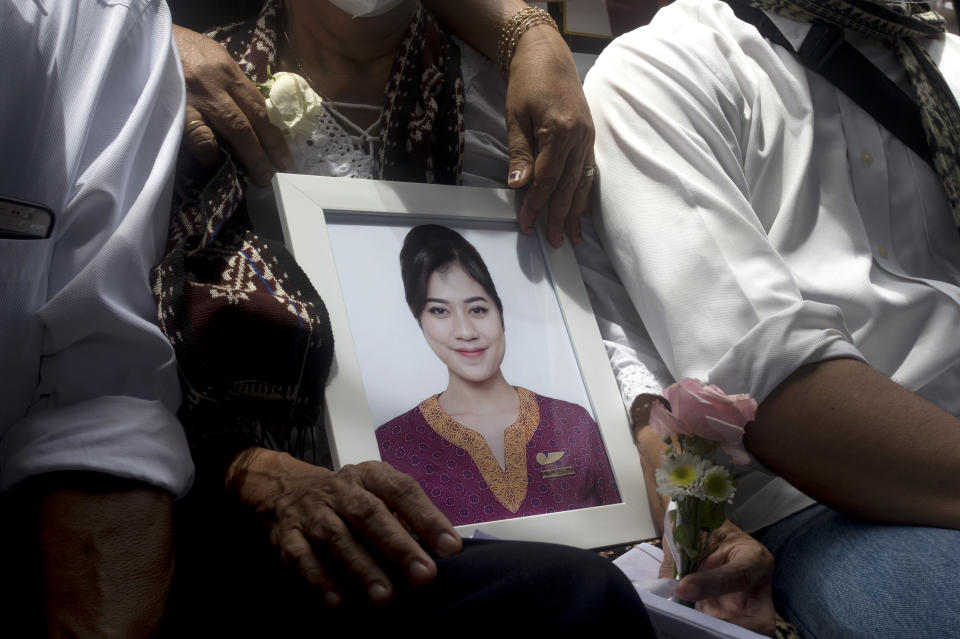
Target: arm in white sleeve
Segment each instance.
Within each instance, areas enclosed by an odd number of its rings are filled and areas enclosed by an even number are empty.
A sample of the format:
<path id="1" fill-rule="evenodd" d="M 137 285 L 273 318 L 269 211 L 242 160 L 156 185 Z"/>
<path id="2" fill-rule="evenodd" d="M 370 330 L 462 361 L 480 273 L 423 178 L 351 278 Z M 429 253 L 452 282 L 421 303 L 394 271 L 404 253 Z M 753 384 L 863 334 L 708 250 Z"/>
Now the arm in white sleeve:
<path id="1" fill-rule="evenodd" d="M 903 350 L 905 363 L 923 341 L 914 331 L 874 329 L 887 318 L 914 318 L 911 308 L 886 303 L 913 295 L 938 317 L 955 317 L 956 309 L 938 298 L 934 287 L 913 286 L 908 292 L 881 259 L 872 255 L 871 237 L 864 223 L 877 211 L 859 212 L 863 194 L 852 188 L 847 135 L 852 120 L 876 133 L 876 122 L 842 116 L 855 106 L 837 97 L 837 90 L 815 82 L 789 53 L 764 41 L 752 26 L 736 21 L 725 2 L 680 0 L 660 12 L 650 27 L 631 33 L 606 49 L 584 86 L 597 124 L 597 159 L 600 173 L 601 237 L 660 354 L 676 378 L 695 377 L 717 384 L 727 392 L 752 394 L 761 404 L 756 420 L 747 430 L 745 443 L 759 461 L 808 495 L 848 514 L 873 520 L 960 528 L 960 503 L 955 486 L 960 434 L 957 419 L 864 364 L 864 351 L 879 359 Z M 751 516 L 756 525 L 767 525 L 803 506 L 802 494 L 758 485 L 742 497 L 764 502 Z M 945 322 L 929 335 L 947 334 L 957 324 Z M 906 182 L 904 189 L 920 202 L 923 194 Z"/>
<path id="2" fill-rule="evenodd" d="M 40 2 L 13 0 L 0 9 L 0 60 L 19 71 L 7 76 L 0 101 L 0 135 L 6 150 L 0 175 L 0 194 L 47 204 L 58 217 L 50 240 L 4 240 L 0 271 L 3 371 L 3 407 L 0 411 L 0 490 L 6 490 L 29 476 L 63 470 L 91 471 L 145 482 L 180 496 L 188 489 L 194 472 L 183 432 L 175 414 L 180 398 L 173 350 L 156 325 L 156 307 L 149 283 L 149 270 L 158 261 L 168 228 L 171 180 L 183 121 L 184 87 L 172 40 L 169 10 L 162 1 L 141 0 L 122 3 Z"/>
<path id="3" fill-rule="evenodd" d="M 784 209 L 807 206 L 818 195 L 803 172 L 813 148 L 812 110 L 802 71 L 798 76 L 748 24 L 731 35 L 691 21 L 665 21 L 617 40 L 600 57 L 584 84 L 597 127 L 601 237 L 657 349 L 675 378 L 692 377 L 708 380 L 730 393 L 746 392 L 760 400 L 802 364 L 839 357 L 859 358 L 838 306 L 806 300 L 771 240 Z M 761 62 L 744 54 L 744 47 L 754 49 Z"/>

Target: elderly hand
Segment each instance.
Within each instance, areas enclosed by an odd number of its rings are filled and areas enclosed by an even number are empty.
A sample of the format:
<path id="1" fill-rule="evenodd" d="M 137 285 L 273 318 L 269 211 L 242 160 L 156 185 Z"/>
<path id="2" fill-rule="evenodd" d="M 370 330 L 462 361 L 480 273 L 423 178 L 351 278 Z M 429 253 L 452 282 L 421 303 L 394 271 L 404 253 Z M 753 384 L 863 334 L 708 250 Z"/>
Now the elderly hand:
<path id="1" fill-rule="evenodd" d="M 183 145 L 204 166 L 214 166 L 219 157 L 217 140 L 214 131 L 226 141 L 254 181 L 261 186 L 267 185 L 277 169 L 286 170 L 292 167 L 292 158 L 282 133 L 269 123 L 263 97 L 221 45 L 212 39 L 182 27 L 174 26 L 173 30 L 183 68 L 187 90 L 186 123 Z"/>
<path id="2" fill-rule="evenodd" d="M 708 542 L 707 557 L 703 560 L 695 573 L 686 576 L 678 583 L 677 596 L 684 600 L 697 602 L 698 609 L 705 613 L 764 635 L 774 636 L 776 614 L 772 597 L 773 556 L 762 544 L 727 520 L 721 527 L 711 532 Z M 672 555 L 666 550 L 660 577 L 671 577 L 675 574 Z"/>
<path id="3" fill-rule="evenodd" d="M 548 238 L 553 247 L 561 246 L 564 228 L 573 242 L 580 239 L 580 216 L 586 213 L 594 177 L 588 169 L 595 166 L 593 150 L 594 127 L 571 53 L 560 35 L 549 25 L 537 25 L 526 32 L 519 40 L 511 64 L 507 94 L 506 119 L 510 159 L 508 185 L 516 189 L 533 182 L 524 197 L 519 217 L 521 230 L 529 232 L 538 213 L 544 206 L 548 206 Z"/>
<path id="4" fill-rule="evenodd" d="M 386 562 L 386 569 L 400 568 L 411 585 L 424 585 L 436 577 L 436 564 L 411 535 L 416 534 L 442 558 L 460 552 L 462 542 L 450 523 L 434 506 L 412 478 L 393 469 L 389 464 L 371 461 L 347 466 L 335 472 L 297 460 L 287 454 L 258 448 L 253 454 L 234 463 L 229 484 L 235 487 L 243 501 L 263 515 L 270 529 L 270 538 L 286 562 L 294 566 L 308 582 L 322 589 L 329 604 L 338 605 L 347 592 L 360 585 L 372 603 L 387 601 L 393 595 L 393 585 L 379 561 Z"/>

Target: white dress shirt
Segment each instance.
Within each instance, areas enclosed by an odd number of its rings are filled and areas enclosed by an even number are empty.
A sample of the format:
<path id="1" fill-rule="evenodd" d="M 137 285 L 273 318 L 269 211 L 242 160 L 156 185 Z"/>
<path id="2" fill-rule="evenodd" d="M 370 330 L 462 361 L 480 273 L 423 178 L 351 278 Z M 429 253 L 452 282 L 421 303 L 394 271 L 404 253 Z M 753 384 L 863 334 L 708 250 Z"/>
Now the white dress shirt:
<path id="1" fill-rule="evenodd" d="M 156 308 L 149 284 L 149 269 L 158 261 L 167 235 L 171 179 L 183 125 L 184 95 L 182 75 L 172 41 L 170 14 L 163 0 L 7 0 L 0 5 L 0 62 L 6 71 L 0 93 L 0 194 L 49 206 L 57 217 L 50 240 L 0 239 L 0 490 L 6 490 L 30 475 L 63 470 L 94 471 L 147 482 L 179 496 L 187 491 L 194 472 L 183 431 L 175 416 L 180 396 L 173 350 L 155 324 Z"/>
<path id="2" fill-rule="evenodd" d="M 857 358 L 953 414 L 960 415 L 960 241 L 937 173 L 830 83 L 805 69 L 791 53 L 764 40 L 752 25 L 738 21 L 725 3 L 714 0 L 680 0 L 661 10 L 649 26 L 623 36 L 606 49 L 587 78 L 585 88 L 597 126 L 596 156 L 599 167 L 600 237 L 652 339 L 674 378 L 696 377 L 716 384 L 729 393 L 748 393 L 761 401 L 801 365 L 833 358 Z M 774 522 L 812 502 L 781 479 L 750 470 L 741 475 L 734 520 L 750 531 Z M 960 39 L 950 36 L 923 42 L 955 94 L 960 94 Z M 848 40 L 903 88 L 908 82 L 891 49 L 848 33 Z M 771 16 L 793 46 L 800 47 L 809 25 Z"/>

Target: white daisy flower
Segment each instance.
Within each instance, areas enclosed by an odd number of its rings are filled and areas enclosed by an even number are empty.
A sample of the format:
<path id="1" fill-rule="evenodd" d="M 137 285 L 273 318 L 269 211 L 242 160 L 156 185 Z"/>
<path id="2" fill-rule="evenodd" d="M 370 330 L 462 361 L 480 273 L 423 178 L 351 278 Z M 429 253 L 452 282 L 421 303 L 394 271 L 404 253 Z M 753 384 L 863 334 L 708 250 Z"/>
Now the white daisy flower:
<path id="1" fill-rule="evenodd" d="M 727 469 L 721 466 L 712 466 L 704 472 L 701 482 L 702 491 L 706 499 L 718 503 L 731 500 L 736 490 L 736 485 Z"/>
<path id="2" fill-rule="evenodd" d="M 672 458 L 664 458 L 662 468 L 656 470 L 655 475 L 659 492 L 672 499 L 683 496 L 704 497 L 700 489 L 700 481 L 704 474 L 711 464 L 698 456 L 686 453 Z"/>

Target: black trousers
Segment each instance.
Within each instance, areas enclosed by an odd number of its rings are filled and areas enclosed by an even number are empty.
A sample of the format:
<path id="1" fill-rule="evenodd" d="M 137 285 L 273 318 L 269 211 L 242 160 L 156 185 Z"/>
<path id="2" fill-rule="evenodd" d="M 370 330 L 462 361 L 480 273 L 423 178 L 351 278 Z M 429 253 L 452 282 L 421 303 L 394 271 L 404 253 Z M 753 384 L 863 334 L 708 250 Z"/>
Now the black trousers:
<path id="1" fill-rule="evenodd" d="M 532 637 L 566 636 L 582 630 L 627 630 L 633 638 L 655 637 L 642 604 L 631 583 L 612 563 L 590 551 L 553 544 L 465 539 L 463 552 L 453 557 L 438 560 L 438 578 L 428 586 L 416 588 L 405 586 L 402 576 L 393 579 L 396 589 L 393 599 L 385 605 L 369 606 L 361 592 L 346 596 L 342 606 L 332 608 L 290 568 L 281 563 L 278 551 L 249 531 L 257 530 L 257 525 L 247 521 L 252 527 L 226 529 L 214 524 L 179 545 L 178 563 L 165 637 L 321 637 L 336 632 L 389 632 L 404 635 L 450 632 L 457 636 L 492 635 L 506 638 L 522 632 Z"/>

